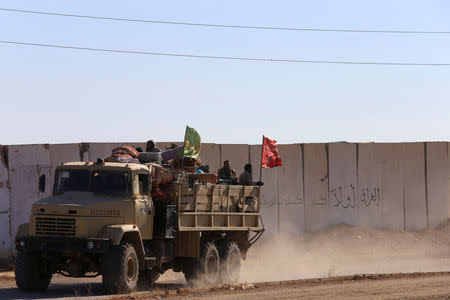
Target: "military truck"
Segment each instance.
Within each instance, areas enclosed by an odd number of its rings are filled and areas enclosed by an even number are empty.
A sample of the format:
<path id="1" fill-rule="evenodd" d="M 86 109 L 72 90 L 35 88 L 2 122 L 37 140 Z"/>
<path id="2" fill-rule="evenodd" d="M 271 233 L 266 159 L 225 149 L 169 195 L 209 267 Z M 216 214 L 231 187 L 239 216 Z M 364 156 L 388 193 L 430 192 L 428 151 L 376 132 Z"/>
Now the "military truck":
<path id="1" fill-rule="evenodd" d="M 109 293 L 125 293 L 135 290 L 138 285 L 149 286 L 164 272 L 169 269 L 184 273 L 187 283 L 198 279 L 208 284 L 233 283 L 238 282 L 241 262 L 251 245 L 258 240 L 264 230 L 260 214 L 260 187 L 210 183 L 201 181 L 203 175 L 189 173 L 179 170 L 164 170 L 172 175 L 172 181 L 165 183 L 156 182 L 154 178 L 162 166 L 151 164 L 105 162 L 101 160 L 95 162 L 71 162 L 62 164 L 56 168 L 52 196 L 36 202 L 32 207 L 29 223 L 19 225 L 15 241 L 16 251 L 15 280 L 20 290 L 43 291 L 49 286 L 53 273 L 69 277 L 89 277 L 101 275 L 104 288 Z"/>

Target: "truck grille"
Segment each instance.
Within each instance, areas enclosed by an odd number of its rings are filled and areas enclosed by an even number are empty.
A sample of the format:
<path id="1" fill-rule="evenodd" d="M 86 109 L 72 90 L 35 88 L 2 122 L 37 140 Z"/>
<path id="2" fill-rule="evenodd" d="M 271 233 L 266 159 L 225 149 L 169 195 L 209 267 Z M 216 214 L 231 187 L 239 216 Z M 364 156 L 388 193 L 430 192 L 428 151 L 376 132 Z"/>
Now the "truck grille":
<path id="1" fill-rule="evenodd" d="M 76 222 L 74 218 L 70 218 L 48 217 L 36 217 L 36 235 L 56 235 L 71 236 L 75 236 L 76 232 Z"/>

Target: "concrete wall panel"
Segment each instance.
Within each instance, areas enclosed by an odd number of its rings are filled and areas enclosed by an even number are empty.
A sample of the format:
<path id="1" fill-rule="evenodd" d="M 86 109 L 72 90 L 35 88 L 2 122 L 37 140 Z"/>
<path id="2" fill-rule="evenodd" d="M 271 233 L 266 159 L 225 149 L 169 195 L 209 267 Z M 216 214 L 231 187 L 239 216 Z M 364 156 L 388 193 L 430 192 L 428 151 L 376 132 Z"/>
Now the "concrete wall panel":
<path id="1" fill-rule="evenodd" d="M 218 171 L 218 170 L 221 166 L 220 157 L 220 146 L 216 144 L 210 143 L 202 143 L 201 145 L 200 158 L 202 162 L 202 164 L 209 165 L 210 167 L 210 171 L 214 173 Z"/>
<path id="2" fill-rule="evenodd" d="M 350 143 L 333 143 L 328 145 L 329 157 L 329 185 L 330 189 L 329 193 L 330 201 L 330 205 L 329 224 L 335 224 L 344 223 L 354 225 L 358 223 L 357 217 L 359 206 L 358 195 L 356 149 L 356 144 Z"/>
<path id="3" fill-rule="evenodd" d="M 50 145 L 48 144 L 37 144 L 33 145 L 15 145 L 9 146 L 9 150 L 8 152 L 10 169 L 17 165 L 50 165 L 50 151 L 49 153 Z"/>
<path id="4" fill-rule="evenodd" d="M 358 182 L 359 194 L 358 225 L 379 228 L 384 228 L 404 230 L 404 223 L 403 190 L 402 165 L 401 161 L 402 155 L 402 144 L 360 144 L 358 148 Z"/>
<path id="5" fill-rule="evenodd" d="M 244 166 L 248 163 L 250 158 L 250 154 L 249 145 L 239 144 L 224 144 L 220 146 L 220 154 L 221 156 L 220 167 L 222 167 L 225 160 L 229 160 L 232 168 L 236 171 L 238 177 L 244 170 Z M 213 170 L 211 171 L 217 172 L 217 170 Z M 254 177 L 255 179 L 255 174 Z"/>
<path id="6" fill-rule="evenodd" d="M 12 216 L 11 223 L 12 237 L 13 239 L 19 225 L 24 223 L 28 223 L 32 205 L 38 200 L 38 179 L 39 177 L 36 166 L 24 165 L 16 165 L 13 172 L 10 180 L 12 189 L 10 194 L 11 200 L 11 206 Z"/>
<path id="7" fill-rule="evenodd" d="M 426 143 L 427 185 L 428 215 L 428 225 L 433 228 L 439 225 L 448 218 L 448 161 L 448 154 L 447 143 Z"/>
<path id="8" fill-rule="evenodd" d="M 358 161 L 357 168 L 358 192 L 357 203 L 358 211 L 356 219 L 356 224 L 360 226 L 377 227 L 381 224 L 382 213 L 380 208 L 382 195 L 381 186 L 381 179 L 382 175 L 381 164 L 377 159 L 376 152 L 376 145 L 371 143 L 369 144 L 357 144 L 357 156 Z"/>
<path id="9" fill-rule="evenodd" d="M 404 230 L 419 230 L 427 228 L 426 205 L 425 182 L 425 164 L 424 143 L 404 143 L 402 146 L 402 162 L 403 184 L 403 199 L 405 207 L 405 219 Z"/>
<path id="10" fill-rule="evenodd" d="M 9 174 L 11 190 L 10 192 L 11 206 L 11 225 L 12 239 L 15 235 L 18 225 L 28 222 L 32 204 L 39 199 L 38 180 L 40 171 L 46 169 L 51 169 L 50 162 L 50 149 L 49 145 L 15 145 L 9 147 Z M 50 192 L 47 189 L 46 193 Z"/>
<path id="11" fill-rule="evenodd" d="M 9 220 L 10 216 L 10 207 L 9 178 L 7 163 L 6 159 L 7 147 L 3 148 L 0 144 L 0 257 L 6 257 L 10 254 L 11 246 L 11 241 L 10 224 Z M 2 152 L 5 151 L 6 153 Z"/>
<path id="12" fill-rule="evenodd" d="M 82 150 L 81 144 L 58 144 L 54 145 L 50 145 L 50 164 L 53 168 L 60 164 L 65 162 L 76 161 L 82 161 L 85 157 L 87 160 L 87 156 Z"/>
<path id="13" fill-rule="evenodd" d="M 275 168 L 269 169 L 262 169 L 262 175 L 261 180 L 265 183 L 261 188 L 261 214 L 265 227 L 266 231 L 264 235 L 269 236 L 278 232 L 278 211 L 277 207 L 278 191 L 278 175 L 279 167 Z M 253 172 L 253 181 L 258 181 L 259 179 L 261 160 L 261 145 L 252 145 L 250 148 L 250 163 L 252 164 Z"/>
<path id="14" fill-rule="evenodd" d="M 329 225 L 329 221 L 330 207 L 328 191 L 328 162 L 326 148 L 326 144 L 305 144 L 303 149 L 304 175 L 305 207 L 305 231 L 314 231 L 319 230 Z"/>
<path id="15" fill-rule="evenodd" d="M 379 224 L 379 228 L 386 228 L 400 230 L 404 230 L 404 217 L 403 194 L 403 183 L 401 163 L 402 157 L 402 144 L 376 144 L 376 148 L 378 149 L 379 161 L 381 162 L 382 180 L 381 192 L 382 200 L 381 208 L 382 214 L 381 224 Z"/>
<path id="16" fill-rule="evenodd" d="M 305 230 L 304 210 L 303 187 L 303 177 L 302 154 L 301 144 L 294 144 L 292 145 L 279 145 L 278 147 L 280 155 L 282 159 L 283 166 L 276 167 L 278 175 L 278 193 L 280 208 L 280 232 L 292 234 L 302 234 Z"/>

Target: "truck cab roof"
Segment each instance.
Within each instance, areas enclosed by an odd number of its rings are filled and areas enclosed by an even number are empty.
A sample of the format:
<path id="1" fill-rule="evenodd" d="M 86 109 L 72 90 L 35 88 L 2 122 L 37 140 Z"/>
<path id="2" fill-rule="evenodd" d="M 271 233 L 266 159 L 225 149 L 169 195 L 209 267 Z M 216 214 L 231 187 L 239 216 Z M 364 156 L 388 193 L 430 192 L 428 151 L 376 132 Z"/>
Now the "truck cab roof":
<path id="1" fill-rule="evenodd" d="M 85 162 L 70 162 L 64 163 L 58 166 L 57 169 L 97 169 L 95 170 L 102 169 L 117 170 L 134 171 L 143 171 L 148 172 L 151 170 L 151 166 L 147 164 L 133 163 L 109 162 L 96 163 L 96 162 L 87 161 Z"/>

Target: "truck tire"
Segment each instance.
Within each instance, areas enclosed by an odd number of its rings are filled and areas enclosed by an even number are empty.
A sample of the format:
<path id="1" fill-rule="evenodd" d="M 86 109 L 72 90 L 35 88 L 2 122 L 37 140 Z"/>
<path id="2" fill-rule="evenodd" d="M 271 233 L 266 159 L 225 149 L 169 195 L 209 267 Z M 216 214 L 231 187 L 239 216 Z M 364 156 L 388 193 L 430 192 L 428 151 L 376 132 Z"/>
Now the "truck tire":
<path id="1" fill-rule="evenodd" d="M 215 285 L 220 282 L 220 258 L 218 250 L 216 246 L 213 242 L 209 242 L 204 245 L 201 257 L 200 256 L 199 272 L 199 276 L 202 281 L 208 285 Z"/>
<path id="2" fill-rule="evenodd" d="M 113 246 L 105 255 L 102 267 L 102 283 L 107 293 L 117 294 L 118 293 L 129 293 L 136 289 L 139 275 L 139 264 L 136 252 L 133 246 L 128 243 L 124 243 L 117 246 Z"/>
<path id="3" fill-rule="evenodd" d="M 221 260 L 220 273 L 222 281 L 229 284 L 234 284 L 238 283 L 240 277 L 241 257 L 241 253 L 239 248 L 236 243 L 232 241 L 227 241 L 221 248 L 220 258 Z"/>
<path id="4" fill-rule="evenodd" d="M 146 271 L 142 271 L 139 273 L 138 284 L 139 289 L 144 290 L 150 288 L 156 281 L 160 276 L 160 274 L 158 271 L 152 270 L 144 270 Z"/>
<path id="5" fill-rule="evenodd" d="M 41 255 L 38 253 L 29 253 L 19 250 L 16 257 L 14 270 L 16 283 L 19 289 L 25 291 L 45 291 L 48 287 L 50 283 L 52 277 L 52 273 L 48 271 L 46 267 L 42 265 L 43 260 Z"/>
<path id="6" fill-rule="evenodd" d="M 183 272 L 185 276 L 186 282 L 190 285 L 208 285 L 206 286 L 217 285 L 220 281 L 220 259 L 218 250 L 216 246 L 213 242 L 207 242 L 202 246 L 200 258 L 196 259 L 193 261 L 185 264 L 183 268 Z"/>

